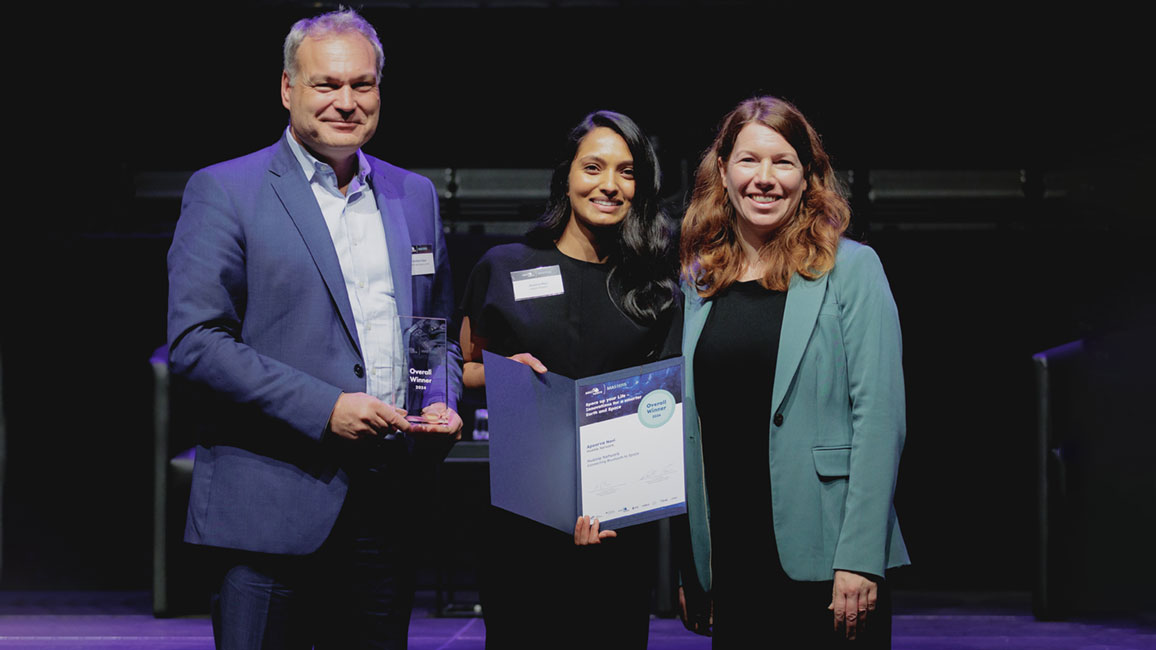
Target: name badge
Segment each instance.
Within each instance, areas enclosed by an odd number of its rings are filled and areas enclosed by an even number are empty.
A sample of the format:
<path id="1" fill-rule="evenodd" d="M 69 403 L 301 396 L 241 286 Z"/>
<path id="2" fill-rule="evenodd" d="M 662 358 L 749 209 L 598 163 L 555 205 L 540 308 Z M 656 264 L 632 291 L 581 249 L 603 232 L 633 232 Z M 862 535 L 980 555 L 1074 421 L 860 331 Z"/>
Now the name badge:
<path id="1" fill-rule="evenodd" d="M 435 268 L 433 246 L 429 244 L 411 246 L 412 251 L 411 272 L 412 275 L 429 275 L 434 274 Z"/>
<path id="2" fill-rule="evenodd" d="M 564 294 L 564 289 L 559 265 L 553 265 L 524 270 L 511 272 L 514 296 L 515 301 Z"/>

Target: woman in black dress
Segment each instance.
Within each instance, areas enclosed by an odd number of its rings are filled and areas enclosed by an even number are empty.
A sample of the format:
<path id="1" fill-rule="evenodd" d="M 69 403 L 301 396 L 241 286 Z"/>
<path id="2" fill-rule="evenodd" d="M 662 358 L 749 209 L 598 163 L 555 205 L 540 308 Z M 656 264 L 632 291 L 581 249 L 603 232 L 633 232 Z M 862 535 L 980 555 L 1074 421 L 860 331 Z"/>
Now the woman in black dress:
<path id="1" fill-rule="evenodd" d="M 569 136 L 567 154 L 553 172 L 548 209 L 523 242 L 490 249 L 472 271 L 462 306 L 461 340 L 465 361 L 464 382 L 469 388 L 485 385 L 482 349 L 515 359 L 541 372 L 550 371 L 576 379 L 678 355 L 680 311 L 674 236 L 659 206 L 660 175 L 654 149 L 632 119 L 617 113 L 601 110 L 585 117 Z M 653 525 L 637 525 L 619 532 L 599 530 L 597 521 L 578 518 L 573 537 L 491 506 L 481 571 L 482 602 L 487 631 L 487 648 L 563 647 L 600 643 L 619 648 L 646 648 L 652 571 Z M 515 298 L 511 272 L 554 266 L 561 272 L 562 294 Z"/>

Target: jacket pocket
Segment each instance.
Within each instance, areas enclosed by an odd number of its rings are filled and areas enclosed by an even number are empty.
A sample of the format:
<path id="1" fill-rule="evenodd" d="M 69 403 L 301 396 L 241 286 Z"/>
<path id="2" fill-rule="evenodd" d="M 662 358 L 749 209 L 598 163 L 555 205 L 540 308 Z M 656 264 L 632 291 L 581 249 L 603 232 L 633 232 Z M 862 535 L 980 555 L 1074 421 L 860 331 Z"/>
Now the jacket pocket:
<path id="1" fill-rule="evenodd" d="M 851 446 L 839 446 L 837 447 L 817 447 L 812 449 L 812 454 L 815 470 L 821 480 L 829 480 L 839 478 L 845 478 L 849 476 L 849 471 L 851 450 Z"/>
<path id="2" fill-rule="evenodd" d="M 822 304 L 819 311 L 819 315 L 824 316 L 828 316 L 837 318 L 841 317 L 841 306 L 838 302 L 829 301 Z"/>

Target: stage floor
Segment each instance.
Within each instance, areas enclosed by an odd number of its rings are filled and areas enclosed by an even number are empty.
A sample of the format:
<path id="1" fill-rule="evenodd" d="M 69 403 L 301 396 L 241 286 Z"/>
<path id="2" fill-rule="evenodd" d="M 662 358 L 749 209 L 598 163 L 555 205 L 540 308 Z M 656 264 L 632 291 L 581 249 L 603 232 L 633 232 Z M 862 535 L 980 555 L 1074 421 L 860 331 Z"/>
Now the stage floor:
<path id="1" fill-rule="evenodd" d="M 900 592 L 896 594 L 893 647 L 898 650 L 962 650 L 998 648 L 1034 650 L 1144 650 L 1156 648 L 1156 627 L 1134 620 L 1077 620 L 1061 622 L 1038 622 L 1030 615 L 1030 600 L 1024 594 L 928 594 Z M 90 649 L 212 650 L 211 625 L 206 617 L 156 619 L 151 614 L 149 594 L 139 592 L 0 592 L 0 648 Z M 480 618 L 434 618 L 426 607 L 415 611 L 410 630 L 411 650 L 480 650 L 484 645 L 484 624 Z M 710 640 L 685 631 L 677 620 L 657 618 L 651 620 L 649 649 L 710 650 Z M 419 603 L 433 601 L 429 594 L 419 594 Z"/>

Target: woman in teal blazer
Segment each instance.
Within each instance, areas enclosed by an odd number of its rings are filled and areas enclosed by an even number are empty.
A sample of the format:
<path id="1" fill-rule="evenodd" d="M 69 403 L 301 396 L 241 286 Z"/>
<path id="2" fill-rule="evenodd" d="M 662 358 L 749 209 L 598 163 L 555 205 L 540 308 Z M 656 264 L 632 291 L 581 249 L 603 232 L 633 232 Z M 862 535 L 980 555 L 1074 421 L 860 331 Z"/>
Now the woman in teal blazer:
<path id="1" fill-rule="evenodd" d="M 892 503 L 906 427 L 898 313 L 879 259 L 872 249 L 841 237 L 851 217 L 818 136 L 795 107 L 775 97 L 747 99 L 728 115 L 698 169 L 694 194 L 683 223 L 682 258 L 686 295 L 684 332 L 687 496 L 693 575 L 714 604 L 715 644 L 749 647 L 748 632 L 797 641 L 813 648 L 845 638 L 889 648 L 890 616 L 884 570 L 909 562 Z M 688 627 L 705 631 L 692 603 Z"/>

